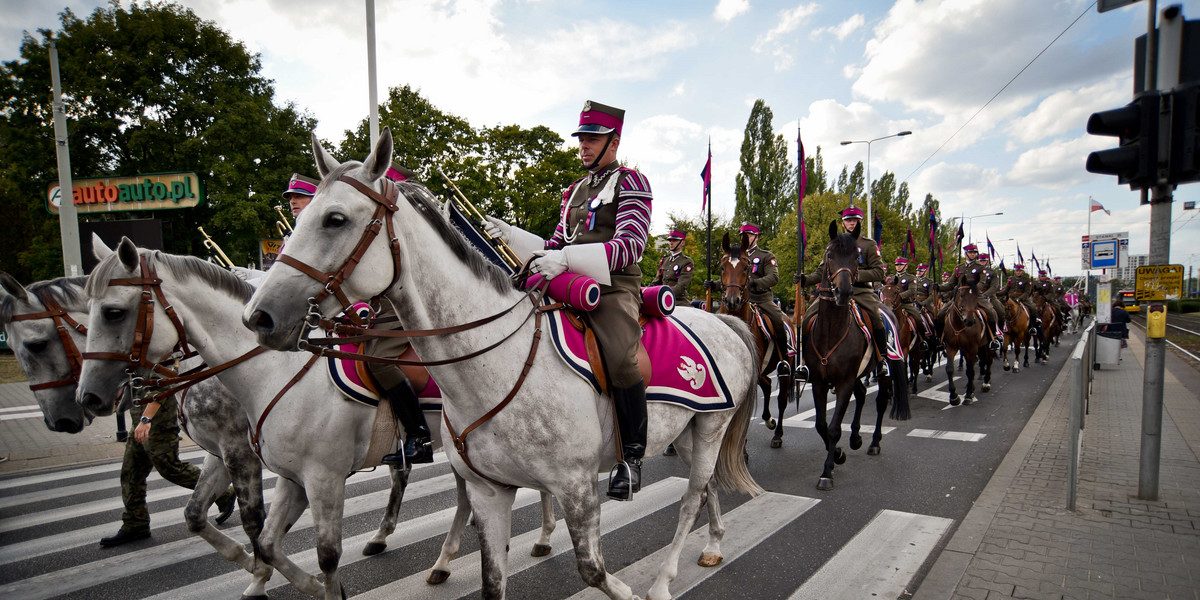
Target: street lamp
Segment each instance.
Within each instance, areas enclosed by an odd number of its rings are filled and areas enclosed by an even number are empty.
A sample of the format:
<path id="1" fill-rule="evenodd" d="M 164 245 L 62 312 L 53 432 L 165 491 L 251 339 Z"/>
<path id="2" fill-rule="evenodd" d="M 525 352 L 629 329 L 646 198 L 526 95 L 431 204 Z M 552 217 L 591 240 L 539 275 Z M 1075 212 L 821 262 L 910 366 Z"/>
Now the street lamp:
<path id="1" fill-rule="evenodd" d="M 951 217 L 951 223 L 956 219 L 967 222 L 967 236 L 969 242 L 972 238 L 971 231 L 972 224 L 972 220 L 976 218 L 981 218 L 1004 215 L 1004 212 L 994 212 L 996 213 L 991 213 L 976 215 L 968 217 Z"/>
<path id="2" fill-rule="evenodd" d="M 910 135 L 913 131 L 901 131 L 901 132 L 868 140 L 846 140 L 839 143 L 843 146 L 858 143 L 864 143 L 868 145 L 867 166 L 867 205 L 866 224 L 868 233 L 868 237 L 873 237 L 873 233 L 872 229 L 873 225 L 872 196 L 870 166 L 871 145 L 873 142 L 896 137 L 900 137 Z"/>

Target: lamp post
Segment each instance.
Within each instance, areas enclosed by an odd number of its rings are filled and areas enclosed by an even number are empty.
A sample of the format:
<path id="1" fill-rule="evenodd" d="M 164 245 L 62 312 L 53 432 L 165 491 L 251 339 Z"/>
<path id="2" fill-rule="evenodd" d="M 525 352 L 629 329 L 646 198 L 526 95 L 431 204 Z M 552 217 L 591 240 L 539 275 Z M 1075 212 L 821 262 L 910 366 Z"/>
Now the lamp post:
<path id="1" fill-rule="evenodd" d="M 866 143 L 868 148 L 867 163 L 867 204 L 866 223 L 868 230 L 868 237 L 873 237 L 873 233 L 872 229 L 873 225 L 873 195 L 871 185 L 870 165 L 871 145 L 873 142 L 896 137 L 900 137 L 909 135 L 913 132 L 907 130 L 901 132 L 868 140 L 846 140 L 839 143 L 843 146 L 858 143 Z"/>
<path id="2" fill-rule="evenodd" d="M 1003 211 L 1002 212 L 989 213 L 965 217 L 951 217 L 950 222 L 953 223 L 956 219 L 967 223 L 967 238 L 970 242 L 972 238 L 971 232 L 972 220 L 976 218 L 981 218 L 1004 215 Z"/>

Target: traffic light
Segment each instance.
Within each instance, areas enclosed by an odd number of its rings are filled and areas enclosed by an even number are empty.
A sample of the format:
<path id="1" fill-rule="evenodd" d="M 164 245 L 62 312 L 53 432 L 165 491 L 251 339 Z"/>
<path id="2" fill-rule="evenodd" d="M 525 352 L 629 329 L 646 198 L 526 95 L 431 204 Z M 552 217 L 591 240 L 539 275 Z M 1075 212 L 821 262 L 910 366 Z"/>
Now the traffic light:
<path id="1" fill-rule="evenodd" d="M 1087 123 L 1087 133 L 1095 135 L 1119 137 L 1119 148 L 1090 153 L 1086 162 L 1087 171 L 1100 174 L 1117 175 L 1119 184 L 1128 184 L 1132 190 L 1148 189 L 1158 182 L 1158 152 L 1160 93 L 1153 91 L 1144 93 L 1124 107 L 1092 114 Z"/>
<path id="2" fill-rule="evenodd" d="M 1171 117 L 1169 166 L 1168 171 L 1168 183 L 1175 185 L 1200 181 L 1200 97 L 1200 84 L 1194 83 L 1172 90 L 1167 97 L 1170 101 Z"/>

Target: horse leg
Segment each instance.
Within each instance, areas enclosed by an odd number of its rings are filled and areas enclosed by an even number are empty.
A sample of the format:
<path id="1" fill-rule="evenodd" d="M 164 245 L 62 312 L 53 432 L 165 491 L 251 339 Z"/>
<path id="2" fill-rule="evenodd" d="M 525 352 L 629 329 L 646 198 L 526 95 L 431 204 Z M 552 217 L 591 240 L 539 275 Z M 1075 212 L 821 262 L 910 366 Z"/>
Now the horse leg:
<path id="1" fill-rule="evenodd" d="M 250 540 L 255 559 L 251 582 L 243 593 L 243 600 L 267 598 L 266 585 L 274 571 L 265 560 L 260 560 L 259 540 L 263 531 L 266 514 L 262 488 L 262 463 L 247 443 L 245 437 L 239 436 L 222 445 L 222 457 L 225 467 L 232 479 L 233 485 L 238 497 L 242 527 Z"/>
<path id="2" fill-rule="evenodd" d="M 981 391 L 986 393 L 990 391 L 991 387 L 990 378 L 991 380 L 991 372 L 992 354 L 990 349 L 984 347 L 980 354 L 980 372 L 982 380 Z"/>
<path id="3" fill-rule="evenodd" d="M 827 455 L 823 467 L 823 471 L 817 486 L 818 490 L 826 491 L 833 489 L 832 472 L 836 464 L 843 464 L 846 459 L 845 453 L 837 446 L 842 432 L 841 424 L 848 407 L 851 395 L 857 386 L 862 385 L 857 378 L 849 382 L 845 382 L 836 389 L 837 400 L 833 416 L 828 426 Z"/>
<path id="4" fill-rule="evenodd" d="M 709 520 L 709 539 L 697 564 L 706 567 L 713 567 L 718 565 L 724 560 L 720 550 L 720 542 L 723 538 L 725 530 L 719 500 L 717 485 L 715 479 L 710 479 L 704 497 L 701 501 L 707 508 Z"/>
<path id="5" fill-rule="evenodd" d="M 856 450 L 862 447 L 862 438 L 860 434 L 861 415 L 864 407 L 866 394 L 865 389 L 855 385 L 853 392 L 855 403 L 854 413 L 851 424 L 851 434 L 849 440 L 849 445 L 852 450 Z M 881 390 L 885 387 L 882 383 L 877 387 Z"/>
<path id="6" fill-rule="evenodd" d="M 342 551 L 342 526 L 345 492 L 345 475 L 330 472 L 311 480 L 305 481 L 314 525 L 316 553 L 318 565 L 324 576 L 325 600 L 339 600 L 346 596 L 341 582 L 338 568 Z"/>
<path id="7" fill-rule="evenodd" d="M 776 420 L 771 417 L 770 404 L 771 381 L 766 375 L 760 375 L 758 381 L 758 386 L 762 394 L 763 402 L 763 407 L 762 420 L 765 426 L 769 429 L 774 429 L 776 425 Z"/>
<path id="8" fill-rule="evenodd" d="M 308 502 L 303 489 L 299 484 L 285 477 L 278 477 L 275 489 L 275 495 L 271 509 L 267 514 L 264 527 L 260 538 L 259 553 L 267 563 L 276 569 L 295 587 L 303 593 L 315 597 L 322 595 L 322 583 L 314 576 L 310 575 L 290 560 L 283 551 L 282 542 L 283 536 L 295 523 L 307 506 Z"/>
<path id="9" fill-rule="evenodd" d="M 488 483 L 468 481 L 466 487 L 471 508 L 475 511 L 474 520 L 479 533 L 482 583 L 482 597 L 486 599 L 503 599 L 505 595 L 508 563 L 508 545 L 511 538 L 511 515 L 516 489 L 502 487 Z M 594 485 L 590 493 L 598 503 Z M 599 510 L 596 514 L 598 527 Z M 565 496 L 558 494 L 561 499 Z"/>
<path id="10" fill-rule="evenodd" d="M 536 557 L 542 557 L 550 555 L 552 548 L 550 542 L 551 536 L 556 526 L 556 519 L 553 495 L 543 490 L 540 495 L 542 518 L 542 526 L 540 535 L 538 540 L 533 546 L 531 550 L 531 556 Z"/>
<path id="11" fill-rule="evenodd" d="M 954 367 L 954 358 L 957 350 L 947 347 L 946 351 L 947 355 L 947 361 L 945 369 L 947 375 L 949 395 L 949 402 L 951 406 L 958 406 L 960 402 L 954 383 L 955 370 Z"/>
<path id="12" fill-rule="evenodd" d="M 452 469 L 456 485 L 457 499 L 456 511 L 451 525 L 443 542 L 439 556 L 426 579 L 427 584 L 437 585 L 446 581 L 450 575 L 448 564 L 457 556 L 460 546 L 462 536 L 472 512 L 466 489 L 466 482 L 457 472 Z"/>
<path id="13" fill-rule="evenodd" d="M 397 466 L 390 467 L 391 488 L 387 505 L 378 530 L 370 539 L 361 551 L 364 556 L 371 556 L 383 552 L 387 544 L 386 540 L 395 530 L 398 512 L 405 492 L 411 470 L 411 465 L 405 464 L 403 470 Z"/>
<path id="14" fill-rule="evenodd" d="M 876 400 L 877 417 L 871 443 L 867 453 L 870 456 L 881 455 L 882 423 L 887 410 L 888 403 L 891 396 L 891 389 L 885 386 L 881 386 L 877 391 Z"/>
<path id="15" fill-rule="evenodd" d="M 779 366 L 777 407 L 779 414 L 779 418 L 775 424 L 773 437 L 770 443 L 770 448 L 781 448 L 784 429 L 783 418 L 785 410 L 791 397 L 792 387 L 792 377 L 790 373 L 784 373 L 788 370 L 789 364 L 783 361 L 779 361 Z"/>
<path id="16" fill-rule="evenodd" d="M 600 503 L 594 479 L 589 473 L 587 477 L 565 482 L 563 487 L 552 490 L 563 510 L 565 522 L 569 530 L 576 557 L 577 567 L 581 577 L 588 586 L 597 588 L 612 599 L 628 600 L 634 596 L 629 586 L 613 575 L 606 572 L 603 556 L 600 547 Z M 488 515 L 502 517 L 491 520 L 502 521 L 503 528 L 494 533 L 507 535 L 511 508 L 500 509 L 501 515 Z M 495 569 L 494 565 L 489 565 L 486 556 L 484 562 L 485 598 L 502 596 L 490 596 L 486 593 L 489 583 L 488 572 Z M 472 495 L 473 503 L 476 496 Z"/>
<path id="17" fill-rule="evenodd" d="M 829 431 L 827 419 L 827 408 L 829 387 L 822 378 L 819 380 L 814 380 L 812 384 L 812 390 L 814 402 L 815 420 L 815 430 L 820 437 L 824 446 L 827 451 L 829 450 Z"/>
<path id="18" fill-rule="evenodd" d="M 964 401 L 964 405 L 972 404 L 975 400 L 974 389 L 975 389 L 974 382 L 976 357 L 977 353 L 973 353 L 965 351 L 960 354 L 960 357 L 965 357 L 966 369 L 966 391 Z"/>
<path id="19" fill-rule="evenodd" d="M 185 520 L 189 531 L 205 540 L 224 558 L 239 565 L 248 572 L 255 573 L 255 558 L 246 551 L 243 545 L 230 538 L 208 521 L 207 514 L 214 501 L 230 484 L 231 479 L 220 458 L 209 453 L 206 457 L 198 480 L 184 512 Z"/>

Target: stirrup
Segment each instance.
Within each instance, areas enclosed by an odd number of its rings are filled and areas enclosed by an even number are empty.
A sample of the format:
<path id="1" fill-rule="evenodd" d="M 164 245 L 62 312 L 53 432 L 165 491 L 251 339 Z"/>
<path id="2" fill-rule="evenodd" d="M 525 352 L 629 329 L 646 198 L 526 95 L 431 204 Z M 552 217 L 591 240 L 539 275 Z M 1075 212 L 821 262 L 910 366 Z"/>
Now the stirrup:
<path id="1" fill-rule="evenodd" d="M 799 365 L 795 372 L 795 378 L 801 381 L 808 381 L 810 376 L 810 372 L 807 365 Z"/>
<path id="2" fill-rule="evenodd" d="M 878 371 L 878 377 L 890 377 L 890 369 L 888 365 L 888 361 L 885 357 L 884 359 L 880 360 Z"/>
<path id="3" fill-rule="evenodd" d="M 627 462 L 622 461 L 615 464 L 610 471 L 609 480 L 610 482 L 607 496 L 619 501 L 632 501 L 633 497 L 630 468 Z M 622 469 L 628 486 L 624 492 L 613 489 L 613 484 L 616 480 L 618 474 Z"/>

